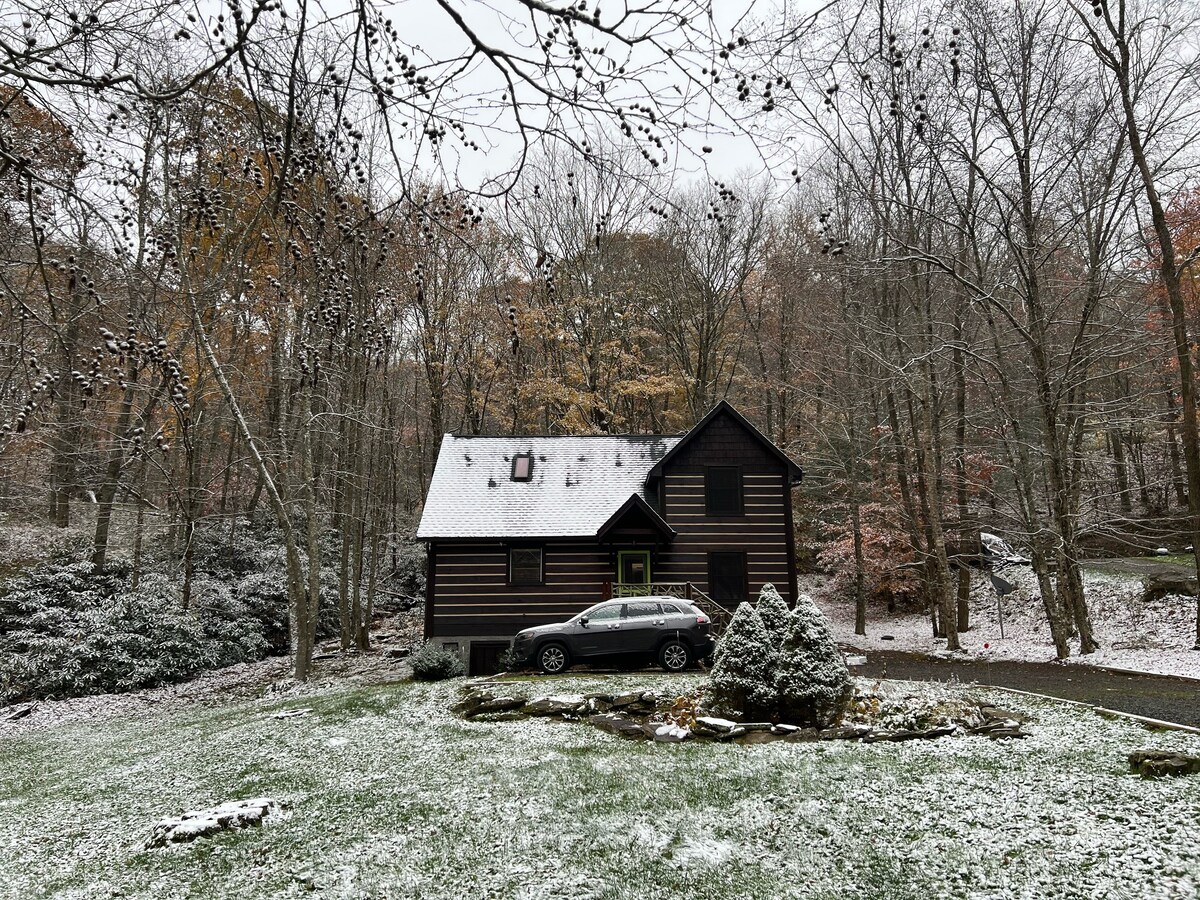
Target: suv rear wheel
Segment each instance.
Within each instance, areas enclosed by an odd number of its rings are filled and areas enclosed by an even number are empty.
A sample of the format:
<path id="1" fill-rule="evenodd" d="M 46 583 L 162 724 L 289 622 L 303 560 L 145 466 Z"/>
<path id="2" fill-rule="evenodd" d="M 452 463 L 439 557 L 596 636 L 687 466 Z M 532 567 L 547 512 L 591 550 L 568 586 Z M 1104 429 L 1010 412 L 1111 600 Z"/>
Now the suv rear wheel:
<path id="1" fill-rule="evenodd" d="M 679 672 L 684 670 L 692 663 L 692 652 L 690 646 L 683 641 L 675 639 L 664 643 L 660 649 L 658 659 L 662 668 L 669 672 Z"/>
<path id="2" fill-rule="evenodd" d="M 568 652 L 562 644 L 556 643 L 548 643 L 538 650 L 537 657 L 538 668 L 545 674 L 558 674 L 566 670 L 570 664 L 570 660 Z"/>

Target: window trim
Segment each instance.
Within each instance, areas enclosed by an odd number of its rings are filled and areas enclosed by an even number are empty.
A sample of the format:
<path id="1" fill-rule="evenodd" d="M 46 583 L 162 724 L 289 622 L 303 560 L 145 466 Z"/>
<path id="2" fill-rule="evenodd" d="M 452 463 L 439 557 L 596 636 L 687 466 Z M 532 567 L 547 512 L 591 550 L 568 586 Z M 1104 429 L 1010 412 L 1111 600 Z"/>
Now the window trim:
<path id="1" fill-rule="evenodd" d="M 506 553 L 507 563 L 507 584 L 511 587 L 525 587 L 540 586 L 545 584 L 545 546 L 538 544 L 508 544 Z M 513 552 L 535 550 L 539 552 L 539 572 L 537 581 L 514 581 L 513 574 Z"/>
<path id="2" fill-rule="evenodd" d="M 705 509 L 705 516 L 720 518 L 741 517 L 745 516 L 745 490 L 744 471 L 742 465 L 706 465 L 704 475 Z M 712 497 L 710 488 L 711 480 L 710 476 L 713 471 L 718 469 L 735 471 L 737 478 L 737 502 L 736 511 L 725 511 L 717 512 L 713 510 Z"/>
<path id="3" fill-rule="evenodd" d="M 652 563 L 652 555 L 650 550 L 636 549 L 632 550 L 618 550 L 617 579 L 616 584 L 640 584 L 649 585 L 653 584 Z M 642 582 L 633 582 L 627 583 L 623 581 L 625 558 L 634 556 L 641 557 L 645 560 L 646 581 Z"/>

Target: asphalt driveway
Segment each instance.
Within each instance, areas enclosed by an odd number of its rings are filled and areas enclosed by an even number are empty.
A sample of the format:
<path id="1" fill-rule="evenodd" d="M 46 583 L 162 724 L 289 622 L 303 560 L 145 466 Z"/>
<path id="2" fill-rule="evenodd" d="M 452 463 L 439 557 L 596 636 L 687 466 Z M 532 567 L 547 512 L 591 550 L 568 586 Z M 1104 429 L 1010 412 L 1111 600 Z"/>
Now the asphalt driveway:
<path id="1" fill-rule="evenodd" d="M 949 660 L 899 652 L 875 652 L 867 654 L 868 664 L 851 669 L 855 675 L 910 680 L 971 682 L 1033 692 L 1172 722 L 1200 727 L 1200 681 L 1165 676 L 1121 674 L 1088 666 L 1004 661 Z M 1196 652 L 1197 669 L 1200 673 L 1200 652 Z"/>

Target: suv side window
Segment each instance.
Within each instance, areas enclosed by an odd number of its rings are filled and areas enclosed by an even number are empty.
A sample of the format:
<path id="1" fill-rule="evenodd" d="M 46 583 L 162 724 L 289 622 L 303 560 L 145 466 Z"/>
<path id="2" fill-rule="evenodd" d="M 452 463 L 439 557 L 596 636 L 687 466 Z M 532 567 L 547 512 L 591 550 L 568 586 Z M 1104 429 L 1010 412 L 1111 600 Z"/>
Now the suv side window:
<path id="1" fill-rule="evenodd" d="M 665 602 L 660 604 L 664 614 L 670 615 L 679 614 L 682 612 L 678 606 L 674 604 Z"/>
<path id="2" fill-rule="evenodd" d="M 629 618 L 656 617 L 660 615 L 658 603 L 641 601 L 627 603 L 625 617 Z"/>
<path id="3" fill-rule="evenodd" d="M 621 605 L 615 604 L 597 608 L 587 613 L 589 621 L 615 621 L 620 618 L 621 610 Z"/>

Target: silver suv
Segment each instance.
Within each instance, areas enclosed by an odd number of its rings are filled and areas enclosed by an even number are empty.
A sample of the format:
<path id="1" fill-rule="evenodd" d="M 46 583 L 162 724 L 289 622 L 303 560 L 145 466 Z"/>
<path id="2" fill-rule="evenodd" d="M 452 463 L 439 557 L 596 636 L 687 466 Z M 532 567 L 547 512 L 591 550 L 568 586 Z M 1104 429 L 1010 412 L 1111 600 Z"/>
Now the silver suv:
<path id="1" fill-rule="evenodd" d="M 667 671 L 683 671 L 696 660 L 706 658 L 712 651 L 711 625 L 709 617 L 690 602 L 676 598 L 653 596 L 604 601 L 591 607 L 565 622 L 524 629 L 513 640 L 512 656 L 517 665 L 535 665 L 547 674 L 561 673 L 575 663 L 590 660 L 625 658 L 655 659 Z"/>

